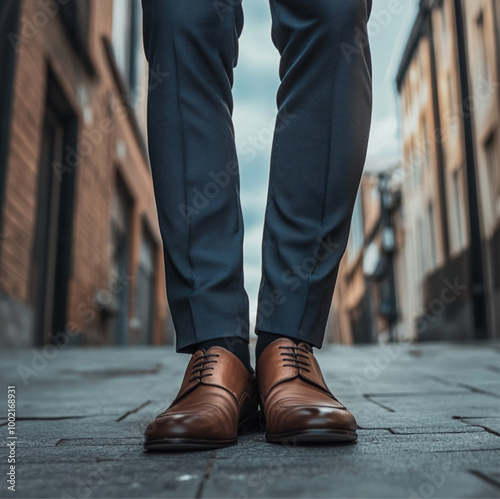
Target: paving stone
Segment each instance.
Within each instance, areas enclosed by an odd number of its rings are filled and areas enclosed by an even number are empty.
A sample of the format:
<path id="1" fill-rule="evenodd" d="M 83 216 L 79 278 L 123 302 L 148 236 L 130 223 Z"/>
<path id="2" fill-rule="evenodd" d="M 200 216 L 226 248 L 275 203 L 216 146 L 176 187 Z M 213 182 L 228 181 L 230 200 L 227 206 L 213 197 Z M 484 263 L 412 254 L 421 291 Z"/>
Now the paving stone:
<path id="1" fill-rule="evenodd" d="M 500 415 L 495 418 L 482 418 L 466 419 L 460 420 L 474 427 L 481 427 L 487 430 L 495 433 L 500 436 Z"/>
<path id="2" fill-rule="evenodd" d="M 214 451 L 162 454 L 143 453 L 142 442 L 144 429 L 150 420 L 165 409 L 176 395 L 189 357 L 176 354 L 173 347 L 63 349 L 45 363 L 34 351 L 0 352 L 0 378 L 17 386 L 18 478 L 17 497 L 381 497 L 500 497 L 500 367 L 500 349 L 496 344 L 480 343 L 457 344 L 433 343 L 427 344 L 376 346 L 326 346 L 316 353 L 326 380 L 336 394 L 354 413 L 360 426 L 358 443 L 338 446 L 284 446 L 267 443 L 263 432 L 240 437 L 238 446 Z M 25 384 L 18 373 L 24 368 L 34 371 Z"/>
<path id="3" fill-rule="evenodd" d="M 279 446 L 265 443 L 257 447 L 254 443 L 242 440 L 235 452 L 225 449 L 217 451 L 217 462 L 225 469 L 233 472 L 246 470 L 251 472 L 271 466 L 288 465 L 292 467 L 303 467 L 304 463 L 308 463 L 306 470 L 312 474 L 319 471 L 339 473 L 356 470 L 362 474 L 367 471 L 377 472 L 394 471 L 401 472 L 411 470 L 430 471 L 440 469 L 460 471 L 472 467 L 479 469 L 493 469 L 498 461 L 498 448 L 487 450 L 478 450 L 418 451 L 404 446 L 392 447 L 390 453 L 383 445 L 383 438 L 362 443 L 365 438 L 363 434 L 358 444 L 332 447 L 328 446 L 318 447 L 309 447 Z M 425 447 L 424 441 L 421 447 Z"/>
<path id="4" fill-rule="evenodd" d="M 191 458 L 178 459 L 174 458 L 150 459 L 140 465 L 123 460 L 102 460 L 96 463 L 76 463 L 70 466 L 58 467 L 48 464 L 20 465 L 17 471 L 19 487 L 17 491 L 17 497 L 66 497 L 70 498 L 95 497 L 195 497 L 204 473 L 208 456 L 193 463 Z"/>
<path id="5" fill-rule="evenodd" d="M 303 474 L 294 469 L 287 473 L 285 479 L 279 475 L 273 476 L 272 471 L 266 470 L 265 475 L 248 477 L 244 474 L 225 474 L 218 476 L 215 472 L 203 487 L 203 497 L 224 498 L 267 498 L 271 497 L 324 498 L 395 498 L 410 497 L 469 498 L 498 498 L 498 489 L 468 472 L 456 472 L 445 475 L 441 473 L 420 473 L 416 471 L 401 473 L 386 472 L 374 474 L 368 471 L 364 475 L 362 480 L 359 479 L 359 472 L 338 474 L 333 476 L 327 475 L 318 475 L 311 479 L 307 474 Z"/>
<path id="6" fill-rule="evenodd" d="M 395 435 L 386 430 L 359 430 L 358 443 L 338 446 L 298 446 L 293 444 L 282 446 L 265 442 L 262 434 L 253 435 L 244 445 L 222 449 L 217 452 L 217 459 L 237 460 L 241 452 L 245 457 L 249 453 L 254 453 L 255 457 L 269 457 L 276 459 L 284 456 L 288 459 L 307 460 L 318 458 L 333 459 L 337 460 L 341 456 L 370 456 L 380 458 L 387 456 L 390 463 L 395 458 L 396 454 L 446 453 L 489 450 L 494 451 L 500 450 L 500 438 L 487 432 L 428 434 Z"/>
<path id="7" fill-rule="evenodd" d="M 500 467 L 498 464 L 493 468 L 491 465 L 486 467 L 470 469 L 469 472 L 474 474 L 478 477 L 486 481 L 495 487 L 500 488 Z"/>
<path id="8" fill-rule="evenodd" d="M 400 427 L 398 426 L 390 427 L 390 431 L 395 434 L 402 435 L 409 435 L 416 434 L 420 435 L 431 434 L 439 434 L 443 435 L 449 433 L 467 433 L 484 431 L 483 427 L 477 426 L 467 426 L 459 425 L 459 421 L 453 420 L 457 423 L 456 425 L 444 426 L 415 427 Z"/>
<path id="9" fill-rule="evenodd" d="M 19 449 L 18 457 L 21 464 L 53 464 L 59 467 L 63 464 L 67 464 L 73 466 L 79 463 L 94 463 L 96 459 L 109 460 L 117 460 L 121 462 L 136 463 L 138 467 L 147 466 L 156 458 L 150 453 L 145 453 L 139 439 L 131 439 L 130 443 L 122 441 L 120 445 L 106 445 L 109 442 L 105 441 L 105 445 L 82 445 L 77 442 L 72 442 L 68 445 L 53 447 L 39 447 L 35 450 L 31 448 L 24 453 Z M 203 451 L 200 455 L 196 455 L 187 461 L 188 464 L 199 459 L 206 460 L 208 451 Z M 175 458 L 179 455 L 172 454 L 167 457 L 163 457 L 164 462 L 178 462 Z"/>
<path id="10" fill-rule="evenodd" d="M 406 397 L 389 397 L 381 395 L 370 397 L 373 401 L 393 410 L 394 412 L 403 413 L 407 415 L 409 421 L 418 420 L 424 407 L 426 412 L 430 412 L 434 415 L 441 417 L 480 417 L 492 414 L 496 415 L 500 413 L 500 399 L 491 396 L 470 392 L 472 393 L 457 395 L 453 394 L 445 395 L 438 395 L 430 394 L 418 396 Z"/>
<path id="11" fill-rule="evenodd" d="M 453 418 L 453 416 L 443 415 L 435 410 L 431 407 L 424 410 L 420 407 L 417 411 L 409 414 L 406 412 L 391 412 L 380 410 L 376 410 L 369 412 L 365 409 L 359 411 L 355 402 L 353 403 L 348 402 L 348 407 L 354 411 L 359 426 L 366 429 L 377 428 L 389 428 L 396 430 L 399 428 L 422 428 L 423 432 L 427 429 L 439 426 L 449 428 L 449 431 L 460 431 L 463 425 L 462 420 Z"/>

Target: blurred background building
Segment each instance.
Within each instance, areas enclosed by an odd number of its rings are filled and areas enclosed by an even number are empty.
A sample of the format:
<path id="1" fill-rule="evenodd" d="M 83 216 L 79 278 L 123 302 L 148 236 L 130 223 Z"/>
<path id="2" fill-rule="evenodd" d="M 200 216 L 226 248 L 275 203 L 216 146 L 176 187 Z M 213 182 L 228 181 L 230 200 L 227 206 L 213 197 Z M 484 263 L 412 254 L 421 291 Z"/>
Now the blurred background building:
<path id="1" fill-rule="evenodd" d="M 401 194 L 402 182 L 401 168 L 397 165 L 378 173 L 367 173 L 363 175 L 354 210 L 350 236 L 345 256 L 341 262 L 326 335 L 331 341 L 343 343 L 364 343 L 394 340 L 405 335 L 400 330 L 403 325 L 400 320 L 401 296 L 406 290 L 406 284 L 404 280 L 404 231 Z"/>
<path id="2" fill-rule="evenodd" d="M 147 70 L 142 47 L 141 5 L 139 0 L 7 1 L 0 5 L 0 56 L 2 76 L 0 83 L 0 327 L 0 344 L 18 346 L 40 345 L 51 341 L 54 335 L 66 333 L 73 344 L 157 344 L 169 341 L 169 317 L 165 297 L 163 259 L 146 145 Z M 164 77 L 159 71 L 155 78 Z"/>
<path id="3" fill-rule="evenodd" d="M 454 340 L 500 338 L 500 2 L 496 0 L 420 0 L 416 17 L 405 46 L 396 76 L 396 83 L 400 104 L 403 163 L 400 168 L 391 167 L 377 178 L 367 174 L 363 179 L 353 219 L 351 234 L 346 256 L 342 264 L 330 319 L 328 337 L 341 342 L 369 342 L 381 339 Z"/>

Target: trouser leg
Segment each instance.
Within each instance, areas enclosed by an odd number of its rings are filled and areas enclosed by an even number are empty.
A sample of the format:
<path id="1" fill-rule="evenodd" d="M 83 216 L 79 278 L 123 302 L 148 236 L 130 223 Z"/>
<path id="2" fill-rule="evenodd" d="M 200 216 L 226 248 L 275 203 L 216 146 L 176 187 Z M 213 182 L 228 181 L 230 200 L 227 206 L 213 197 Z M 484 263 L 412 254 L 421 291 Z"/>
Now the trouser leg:
<path id="1" fill-rule="evenodd" d="M 248 341 L 248 299 L 243 287 L 242 262 L 243 225 L 239 197 L 239 179 L 232 121 L 232 94 L 233 72 L 238 52 L 238 40 L 243 24 L 242 6 L 233 1 L 227 10 L 209 0 L 143 0 L 145 54 L 149 64 L 148 135 L 150 158 L 165 261 L 168 300 L 177 335 L 176 351 L 187 351 L 199 342 L 220 337 L 240 337 Z"/>
<path id="2" fill-rule="evenodd" d="M 352 213 L 366 154 L 371 115 L 371 60 L 366 34 L 366 24 L 371 10 L 371 0 L 270 0 L 273 20 L 273 40 L 281 55 L 280 72 L 281 84 L 277 94 L 278 116 L 272 151 L 270 179 L 263 240 L 263 273 L 259 296 L 256 330 L 286 335 L 307 341 L 317 347 L 321 347 L 340 261 L 347 243 Z"/>

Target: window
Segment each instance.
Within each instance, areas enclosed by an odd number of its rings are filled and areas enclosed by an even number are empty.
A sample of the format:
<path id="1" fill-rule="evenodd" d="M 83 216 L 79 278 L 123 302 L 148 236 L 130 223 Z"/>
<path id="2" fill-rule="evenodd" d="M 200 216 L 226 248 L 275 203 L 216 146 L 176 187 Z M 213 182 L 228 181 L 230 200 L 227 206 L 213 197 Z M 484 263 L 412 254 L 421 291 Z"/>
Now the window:
<path id="1" fill-rule="evenodd" d="M 458 131 L 458 126 L 459 120 L 456 112 L 455 111 L 455 104 L 456 100 L 455 93 L 455 83 L 451 72 L 448 72 L 447 77 L 447 82 L 448 104 L 449 108 L 448 113 L 449 117 L 448 122 L 450 125 L 451 133 L 456 134 Z"/>
<path id="2" fill-rule="evenodd" d="M 420 267 L 419 252 L 418 240 L 418 236 L 414 228 L 410 233 L 411 247 L 413 251 L 410 255 L 410 262 L 413 274 L 413 284 L 417 284 L 421 278 L 422 274 L 422 271 Z"/>
<path id="3" fill-rule="evenodd" d="M 425 80 L 423 68 L 423 52 L 424 51 L 420 50 L 418 56 L 418 62 L 419 74 L 420 82 L 422 82 Z"/>
<path id="4" fill-rule="evenodd" d="M 419 275 L 421 276 L 425 273 L 426 269 L 426 257 L 424 243 L 424 238 L 423 223 L 421 218 L 419 218 L 417 223 L 418 231 L 418 243 L 419 265 Z"/>
<path id="5" fill-rule="evenodd" d="M 87 0 L 72 0 L 64 2 L 60 2 L 59 8 L 60 10 L 60 14 L 69 37 L 78 52 L 83 55 L 87 53 L 88 49 L 88 42 L 90 22 L 90 2 Z"/>
<path id="6" fill-rule="evenodd" d="M 411 75 L 407 77 L 406 91 L 407 95 L 409 109 L 411 110 L 412 100 L 412 95 L 413 97 L 412 90 L 412 82 Z"/>
<path id="7" fill-rule="evenodd" d="M 9 143 L 10 121 L 12 98 L 12 94 L 16 60 L 16 52 L 11 42 L 18 35 L 20 2 L 2 2 L 0 5 L 0 33 L 4 34 L 0 39 L 0 61 L 2 61 L 2 78 L 0 78 L 0 232 L 2 232 L 2 214 L 6 180 Z"/>
<path id="8" fill-rule="evenodd" d="M 427 121 L 424 115 L 423 120 L 423 131 L 424 141 L 425 161 L 424 169 L 428 169 L 430 165 L 430 152 L 431 144 L 429 141 L 429 139 Z"/>
<path id="9" fill-rule="evenodd" d="M 453 112 L 454 108 L 454 97 L 453 84 L 451 72 L 450 70 L 447 74 L 447 78 L 448 96 L 448 101 L 449 113 Z"/>
<path id="10" fill-rule="evenodd" d="M 142 18 L 141 20 L 142 11 L 139 0 L 114 0 L 113 8 L 112 44 L 116 63 L 121 73 L 131 92 L 131 104 L 133 108 L 137 103 L 137 88 L 139 84 L 140 72 L 140 62 L 142 58 Z"/>
<path id="11" fill-rule="evenodd" d="M 416 186 L 420 186 L 421 182 L 422 174 L 422 148 L 420 145 L 415 151 L 415 172 L 416 176 L 415 178 L 416 182 Z"/>
<path id="12" fill-rule="evenodd" d="M 454 210 L 454 223 L 453 232 L 455 247 L 457 249 L 461 249 L 464 245 L 464 231 L 463 224 L 464 220 L 463 211 L 463 205 L 461 193 L 460 176 L 460 170 L 456 169 L 453 173 L 453 188 Z"/>
<path id="13" fill-rule="evenodd" d="M 498 153 L 497 134 L 495 131 L 487 139 L 484 146 L 486 166 L 487 168 L 488 178 L 490 205 L 491 216 L 493 221 L 500 215 L 500 158 Z"/>
<path id="14" fill-rule="evenodd" d="M 441 16 L 441 27 L 443 39 L 446 34 L 447 30 L 447 24 L 446 9 L 446 5 L 444 1 L 442 5 Z"/>
<path id="15" fill-rule="evenodd" d="M 428 214 L 428 224 L 430 235 L 430 269 L 434 269 L 437 265 L 436 244 L 435 230 L 434 211 L 433 205 L 431 201 L 429 201 L 427 210 Z"/>
<path id="16" fill-rule="evenodd" d="M 408 149 L 407 166 L 407 176 L 408 190 L 412 193 L 414 181 L 413 180 L 414 171 L 413 158 L 413 139 L 411 139 L 409 143 Z"/>
<path id="17" fill-rule="evenodd" d="M 71 257 L 71 242 L 73 215 L 75 178 L 75 165 L 67 165 L 67 159 L 64 155 L 67 148 L 76 147 L 76 136 L 77 124 L 76 117 L 55 78 L 49 71 L 47 86 L 47 96 L 41 141 L 41 148 L 39 160 L 39 172 L 36 231 L 33 252 L 32 283 L 33 300 L 35 305 L 35 340 L 37 344 L 48 343 L 54 336 L 64 332 L 66 323 L 67 294 Z"/>
<path id="18" fill-rule="evenodd" d="M 115 195 L 113 201 L 110 232 L 111 241 L 110 285 L 110 289 L 114 296 L 115 308 L 115 315 L 112 321 L 112 341 L 118 345 L 124 345 L 128 343 L 129 330 L 128 283 L 128 279 L 130 251 L 130 230 L 132 199 L 129 194 L 123 181 L 119 177 L 117 178 Z"/>
<path id="19" fill-rule="evenodd" d="M 446 2 L 443 2 L 441 10 L 441 16 L 440 14 L 441 22 L 441 49 L 444 54 L 448 51 L 446 49 L 447 47 L 446 46 L 448 39 L 447 14 L 446 9 Z"/>
<path id="20" fill-rule="evenodd" d="M 362 204 L 361 195 L 361 189 L 359 189 L 356 199 L 352 219 L 351 228 L 351 232 L 349 240 L 349 252 L 348 250 L 349 259 L 355 258 L 361 249 L 363 245 L 364 241 L 364 225 Z"/>
<path id="21" fill-rule="evenodd" d="M 410 160 L 410 166 L 411 170 L 410 175 L 412 189 L 414 189 L 420 185 L 421 177 L 421 151 L 416 143 L 413 143 L 412 147 L 413 147 Z"/>
<path id="22" fill-rule="evenodd" d="M 479 41 L 479 49 L 480 53 L 478 55 L 479 65 L 479 75 L 485 80 L 489 80 L 490 76 L 488 60 L 487 47 L 487 43 L 485 29 L 484 17 L 484 13 L 482 10 L 476 20 L 476 23 Z"/>
<path id="23" fill-rule="evenodd" d="M 143 228 L 140 246 L 137 291 L 136 313 L 139 324 L 139 343 L 144 344 L 151 344 L 153 340 L 155 284 L 155 275 L 156 245 L 146 226 L 143 224 Z"/>

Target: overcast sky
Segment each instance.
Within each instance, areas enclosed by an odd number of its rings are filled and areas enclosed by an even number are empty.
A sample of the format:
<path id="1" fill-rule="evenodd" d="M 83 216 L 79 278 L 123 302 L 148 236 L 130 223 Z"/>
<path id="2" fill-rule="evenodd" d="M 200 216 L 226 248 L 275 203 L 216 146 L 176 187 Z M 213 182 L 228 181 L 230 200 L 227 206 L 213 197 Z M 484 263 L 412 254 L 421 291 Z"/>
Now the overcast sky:
<path id="1" fill-rule="evenodd" d="M 272 132 L 276 111 L 275 95 L 279 83 L 278 72 L 279 57 L 270 37 L 271 19 L 267 0 L 247 0 L 243 2 L 245 23 L 240 42 L 240 55 L 235 74 L 234 97 L 235 101 L 234 116 L 236 139 L 238 147 L 241 173 L 241 193 L 245 224 L 245 281 L 251 304 L 251 320 L 253 324 L 260 276 L 262 231 L 267 190 Z M 402 50 L 416 12 L 417 0 L 373 0 L 373 9 L 369 27 L 373 65 L 374 109 L 366 170 L 377 170 L 393 164 L 400 156 L 397 103 L 394 87 L 394 78 Z M 254 148 L 255 155 L 248 154 L 248 137 L 259 137 L 258 150 Z"/>

